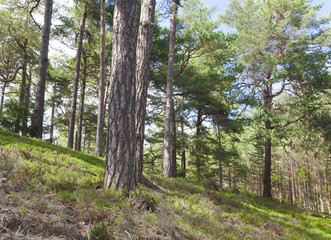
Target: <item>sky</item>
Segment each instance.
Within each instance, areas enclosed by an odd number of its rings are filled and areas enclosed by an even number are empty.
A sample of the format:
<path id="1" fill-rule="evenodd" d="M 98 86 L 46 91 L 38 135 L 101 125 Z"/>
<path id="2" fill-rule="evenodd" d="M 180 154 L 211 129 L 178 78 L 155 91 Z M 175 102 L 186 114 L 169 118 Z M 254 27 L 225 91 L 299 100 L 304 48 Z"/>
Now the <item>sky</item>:
<path id="1" fill-rule="evenodd" d="M 224 13 L 224 9 L 228 7 L 228 0 L 202 0 L 203 3 L 209 7 L 215 7 L 215 17 L 217 13 Z M 312 0 L 312 4 L 315 5 L 324 4 L 322 8 L 319 12 L 319 16 L 328 15 L 331 13 L 331 0 Z M 55 54 L 58 52 L 56 50 L 58 49 L 56 41 L 53 41 L 53 43 L 51 43 L 51 50 L 50 48 L 51 55 Z M 70 54 L 68 55 L 74 55 L 76 50 L 72 49 L 66 49 L 66 52 Z M 220 28 L 224 31 L 228 31 L 228 27 L 224 26 L 226 25 L 221 25 Z M 70 5 L 74 4 L 72 0 L 68 0 L 67 2 L 66 0 L 66 5 L 70 4 Z M 161 4 L 164 0 L 157 0 L 157 3 Z M 166 26 L 170 24 L 170 19 L 168 19 L 168 23 L 165 23 Z M 63 3 L 64 2 L 60 1 L 62 3 L 58 3 L 62 5 Z"/>
<path id="2" fill-rule="evenodd" d="M 216 12 L 218 12 L 223 13 L 225 8 L 229 7 L 228 6 L 228 0 L 202 0 L 203 3 L 210 7 L 215 6 L 216 8 Z M 327 15 L 331 13 L 331 0 L 313 0 L 312 3 L 312 5 L 318 5 L 324 3 L 324 5 L 322 9 L 320 11 L 321 16 L 325 14 Z M 287 0 L 289 1 L 291 0 Z"/>

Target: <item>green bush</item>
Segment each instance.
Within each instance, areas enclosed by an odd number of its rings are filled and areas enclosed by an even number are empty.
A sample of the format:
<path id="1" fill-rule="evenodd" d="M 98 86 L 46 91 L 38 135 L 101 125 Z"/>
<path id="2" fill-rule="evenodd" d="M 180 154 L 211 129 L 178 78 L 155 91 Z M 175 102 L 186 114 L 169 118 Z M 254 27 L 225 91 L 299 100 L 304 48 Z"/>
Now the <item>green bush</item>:
<path id="1" fill-rule="evenodd" d="M 99 222 L 101 223 L 97 223 L 91 231 L 90 234 L 90 238 L 96 240 L 110 240 L 115 239 L 112 229 L 109 227 L 108 227 L 106 222 Z"/>

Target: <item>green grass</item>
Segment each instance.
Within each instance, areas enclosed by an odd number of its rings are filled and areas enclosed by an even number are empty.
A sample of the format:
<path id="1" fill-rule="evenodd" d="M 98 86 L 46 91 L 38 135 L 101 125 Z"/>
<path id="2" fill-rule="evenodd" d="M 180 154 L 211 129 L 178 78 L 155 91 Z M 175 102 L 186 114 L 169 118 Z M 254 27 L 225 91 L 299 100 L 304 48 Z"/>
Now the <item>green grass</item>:
<path id="1" fill-rule="evenodd" d="M 126 239 L 129 235 L 136 239 L 144 239 L 148 237 L 171 239 L 175 236 L 182 239 L 331 239 L 331 220 L 327 215 L 309 212 L 274 200 L 254 196 L 246 191 L 236 195 L 230 191 L 221 191 L 209 190 L 208 186 L 198 183 L 186 178 L 165 179 L 161 176 L 150 173 L 144 173 L 149 183 L 138 187 L 137 193 L 127 198 L 122 194 L 111 190 L 106 191 L 101 188 L 104 169 L 104 159 L 91 155 L 85 154 L 35 139 L 23 137 L 4 130 L 0 130 L 0 173 L 16 185 L 24 188 L 27 193 L 45 194 L 50 191 L 56 194 L 63 204 L 73 209 L 77 228 L 85 231 L 85 237 L 89 236 L 93 238 Z M 20 193 L 10 192 L 8 196 L 17 208 L 17 212 L 22 215 L 35 209 L 43 213 L 53 213 L 57 211 L 51 208 L 48 202 L 38 200 L 38 196 L 32 198 Z M 39 219 L 40 234 L 45 230 Z M 59 217 L 64 213 L 60 212 Z"/>

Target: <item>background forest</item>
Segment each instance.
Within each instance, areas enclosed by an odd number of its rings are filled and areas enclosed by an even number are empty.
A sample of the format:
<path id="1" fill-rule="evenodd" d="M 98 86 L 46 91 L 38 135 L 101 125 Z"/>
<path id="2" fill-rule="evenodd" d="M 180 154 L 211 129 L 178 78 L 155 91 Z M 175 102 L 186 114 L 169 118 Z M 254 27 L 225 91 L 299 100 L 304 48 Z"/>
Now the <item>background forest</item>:
<path id="1" fill-rule="evenodd" d="M 152 27 L 152 43 L 147 81 L 139 87 L 145 87 L 146 101 L 137 99 L 136 105 L 147 111 L 140 114 L 131 109 L 136 119 L 142 119 L 143 145 L 142 159 L 144 164 L 136 169 L 172 177 L 184 177 L 202 182 L 214 189 L 233 189 L 237 191 L 249 191 L 256 195 L 270 197 L 311 210 L 331 213 L 331 131 L 330 16 L 319 17 L 318 13 L 321 6 L 313 6 L 309 0 L 284 1 L 280 0 L 230 0 L 228 8 L 221 15 L 198 0 L 184 0 L 179 2 L 160 1 L 156 4 L 155 17 Z M 104 157 L 111 151 L 110 137 L 112 113 L 112 89 L 117 88 L 112 82 L 112 45 L 115 38 L 113 21 L 115 17 L 113 1 L 76 0 L 68 6 L 63 6 L 61 1 L 17 0 L 0 0 L 0 78 L 1 82 L 0 105 L 0 126 L 25 136 L 37 137 L 49 142 Z M 47 16 L 52 16 L 50 35 L 49 62 L 43 52 Z M 39 94 L 41 74 L 42 56 L 46 59 L 44 97 Z M 138 32 L 143 11 L 142 4 L 138 0 L 137 23 L 133 32 Z M 173 68 L 169 67 L 170 47 L 173 40 Z M 51 14 L 44 14 L 49 8 L 49 1 L 53 4 Z M 137 41 L 137 51 L 144 48 Z M 172 76 L 173 82 L 168 80 L 172 68 Z M 166 160 L 171 165 L 167 172 Z M 143 176 L 136 175 L 138 183 Z M 41 119 L 38 110 L 43 109 Z M 226 31 L 221 26 L 228 26 Z"/>

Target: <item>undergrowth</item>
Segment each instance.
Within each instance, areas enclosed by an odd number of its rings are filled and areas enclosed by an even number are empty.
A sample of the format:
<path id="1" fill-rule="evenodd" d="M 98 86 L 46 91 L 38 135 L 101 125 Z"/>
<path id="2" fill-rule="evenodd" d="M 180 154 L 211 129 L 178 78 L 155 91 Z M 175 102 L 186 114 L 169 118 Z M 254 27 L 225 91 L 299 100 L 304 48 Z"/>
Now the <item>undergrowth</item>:
<path id="1" fill-rule="evenodd" d="M 128 199 L 122 194 L 112 190 L 104 190 L 102 186 L 104 159 L 91 155 L 85 154 L 31 138 L 21 137 L 19 135 L 0 129 L 0 178 L 25 191 L 18 193 L 16 188 L 3 194 L 8 198 L 21 216 L 31 214 L 31 231 L 42 239 L 46 233 L 57 235 L 49 229 L 54 226 L 45 224 L 41 218 L 45 215 L 55 215 L 62 221 L 71 223 L 77 233 L 77 239 L 230 239 L 331 239 L 331 219 L 328 215 L 304 211 L 295 207 L 269 199 L 254 196 L 246 192 L 209 190 L 214 188 L 198 183 L 186 178 L 167 179 L 151 173 L 145 173 L 144 184 L 139 185 L 136 192 L 131 194 Z M 59 200 L 55 203 L 62 206 L 62 209 L 45 199 L 40 199 L 47 194 L 52 196 L 52 201 Z M 8 230 L 0 232 L 9 235 L 9 229 L 4 226 L 0 226 Z"/>

